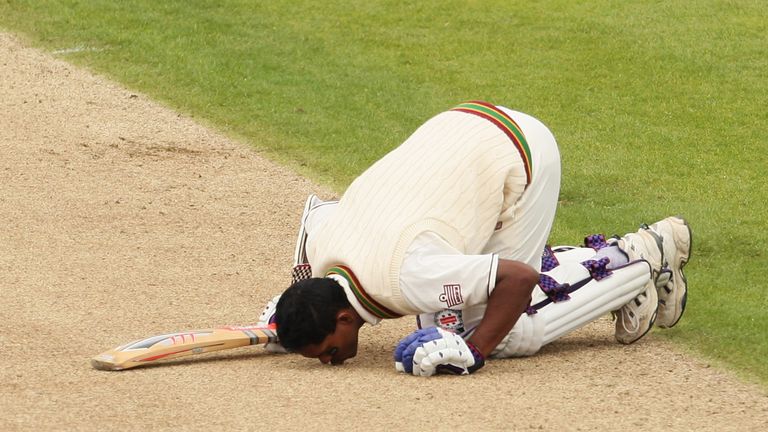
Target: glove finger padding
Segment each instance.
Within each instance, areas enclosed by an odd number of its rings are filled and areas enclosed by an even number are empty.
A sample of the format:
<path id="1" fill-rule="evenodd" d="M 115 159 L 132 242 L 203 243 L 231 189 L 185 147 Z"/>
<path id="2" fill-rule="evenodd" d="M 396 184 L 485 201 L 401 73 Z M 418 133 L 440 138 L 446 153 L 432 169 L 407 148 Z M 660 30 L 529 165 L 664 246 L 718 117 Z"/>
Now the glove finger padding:
<path id="1" fill-rule="evenodd" d="M 472 344 L 465 341 L 458 335 L 441 329 L 432 327 L 425 329 L 418 330 L 402 340 L 395 351 L 396 370 L 411 373 L 416 376 L 430 376 L 436 374 L 453 374 L 460 375 L 472 373 L 484 365 L 484 358 L 480 352 L 476 350 Z"/>
<path id="2" fill-rule="evenodd" d="M 414 341 L 420 337 L 421 335 L 417 330 L 401 340 L 396 347 L 394 353 L 395 367 L 398 372 L 402 372 L 406 371 L 403 362 L 403 356 L 405 351 L 409 346 Z M 408 374 L 411 370 L 409 367 Z"/>
<path id="3" fill-rule="evenodd" d="M 414 365 L 415 365 L 414 358 L 416 354 L 416 351 L 426 343 L 442 337 L 438 330 L 442 331 L 443 330 L 434 328 L 430 329 L 420 330 L 413 333 L 416 337 L 410 339 L 410 341 L 404 350 L 402 356 L 402 362 L 405 372 L 409 373 L 413 373 Z M 418 375 L 418 372 L 413 374 Z"/>
<path id="4" fill-rule="evenodd" d="M 461 375 L 469 373 L 468 367 L 474 365 L 474 360 L 471 355 L 467 356 L 466 351 L 462 351 L 459 343 L 454 343 L 454 341 L 446 342 L 444 338 L 443 340 L 430 342 L 422 348 L 417 349 L 414 359 L 413 375 L 430 376 L 437 373 Z"/>

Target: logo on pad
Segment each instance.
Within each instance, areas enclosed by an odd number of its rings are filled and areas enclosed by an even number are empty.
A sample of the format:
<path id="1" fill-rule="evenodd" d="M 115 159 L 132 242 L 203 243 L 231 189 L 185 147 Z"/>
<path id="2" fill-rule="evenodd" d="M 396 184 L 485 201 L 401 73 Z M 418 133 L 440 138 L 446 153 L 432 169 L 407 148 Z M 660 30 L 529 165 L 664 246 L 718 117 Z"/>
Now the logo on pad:
<path id="1" fill-rule="evenodd" d="M 461 288 L 460 284 L 448 284 L 443 286 L 444 292 L 439 297 L 439 301 L 446 303 L 447 307 L 449 308 L 463 303 Z"/>
<path id="2" fill-rule="evenodd" d="M 461 310 L 444 309 L 446 310 L 435 313 L 434 320 L 435 325 L 443 329 L 452 331 L 456 333 L 463 333 L 465 329 Z"/>

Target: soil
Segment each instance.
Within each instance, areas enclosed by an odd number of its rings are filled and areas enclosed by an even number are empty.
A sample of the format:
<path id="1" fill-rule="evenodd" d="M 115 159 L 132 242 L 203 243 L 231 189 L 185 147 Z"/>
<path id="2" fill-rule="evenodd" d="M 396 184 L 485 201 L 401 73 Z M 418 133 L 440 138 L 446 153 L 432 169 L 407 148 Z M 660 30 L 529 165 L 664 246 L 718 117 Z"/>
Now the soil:
<path id="1" fill-rule="evenodd" d="M 768 422 L 768 395 L 766 391 L 673 346 L 655 332 L 631 347 L 615 344 L 608 317 L 548 346 L 531 358 L 492 361 L 474 376 L 418 378 L 395 373 L 391 355 L 396 342 L 414 327 L 411 318 L 389 321 L 362 330 L 359 356 L 338 368 L 297 356 L 269 354 L 259 347 L 243 348 L 121 373 L 92 370 L 88 359 L 121 343 L 159 333 L 221 325 L 254 323 L 266 301 L 287 286 L 298 220 L 307 194 L 314 192 L 329 199 L 333 193 L 264 158 L 257 151 L 137 93 L 29 46 L 14 36 L 0 33 L 0 380 L 0 431 L 208 430 L 660 430 L 764 431 Z"/>

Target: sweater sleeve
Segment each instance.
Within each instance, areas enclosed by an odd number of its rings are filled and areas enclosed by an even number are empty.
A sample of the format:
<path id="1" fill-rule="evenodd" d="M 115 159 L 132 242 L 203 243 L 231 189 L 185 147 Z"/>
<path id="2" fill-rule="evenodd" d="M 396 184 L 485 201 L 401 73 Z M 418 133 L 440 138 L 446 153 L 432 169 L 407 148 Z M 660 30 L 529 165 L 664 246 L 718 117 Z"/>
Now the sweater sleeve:
<path id="1" fill-rule="evenodd" d="M 410 305 L 423 313 L 439 311 L 445 309 L 454 309 L 459 310 L 481 304 L 485 304 L 495 284 L 498 257 L 494 254 L 480 255 L 469 255 L 461 254 L 437 234 L 432 232 L 425 232 L 417 236 L 406 252 L 400 271 L 400 286 L 401 294 Z"/>

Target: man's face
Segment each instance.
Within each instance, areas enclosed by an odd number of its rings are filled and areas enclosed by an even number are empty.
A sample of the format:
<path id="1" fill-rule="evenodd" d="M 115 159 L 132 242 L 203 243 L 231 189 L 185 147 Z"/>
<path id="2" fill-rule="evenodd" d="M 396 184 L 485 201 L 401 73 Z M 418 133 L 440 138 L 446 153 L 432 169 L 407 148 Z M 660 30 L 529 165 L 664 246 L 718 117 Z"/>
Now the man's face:
<path id="1" fill-rule="evenodd" d="M 359 327 L 342 323 L 337 323 L 336 330 L 318 344 L 309 345 L 297 351 L 306 358 L 317 358 L 324 364 L 342 365 L 345 360 L 355 357 L 357 353 Z"/>

